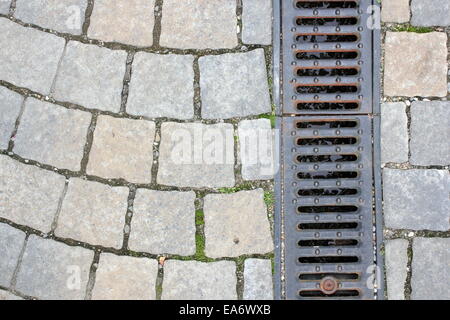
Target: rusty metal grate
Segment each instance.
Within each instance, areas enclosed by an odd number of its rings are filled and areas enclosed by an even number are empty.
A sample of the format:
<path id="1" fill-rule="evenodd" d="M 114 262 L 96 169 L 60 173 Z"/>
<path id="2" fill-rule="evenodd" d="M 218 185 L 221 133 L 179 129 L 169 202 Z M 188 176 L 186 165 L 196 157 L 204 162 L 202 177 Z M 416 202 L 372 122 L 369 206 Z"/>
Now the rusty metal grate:
<path id="1" fill-rule="evenodd" d="M 379 63 L 378 31 L 367 27 L 372 0 L 282 0 L 274 0 L 275 21 L 274 26 L 274 80 L 274 91 L 280 119 L 276 124 L 281 131 L 281 170 L 277 178 L 277 194 L 280 203 L 276 209 L 277 269 L 278 282 L 276 288 L 278 298 L 293 299 L 371 299 L 383 297 L 383 284 L 379 282 L 375 287 L 371 285 L 376 276 L 376 265 L 382 265 L 379 249 L 381 239 L 380 228 L 380 179 L 379 164 L 379 108 L 378 71 L 374 73 Z"/>

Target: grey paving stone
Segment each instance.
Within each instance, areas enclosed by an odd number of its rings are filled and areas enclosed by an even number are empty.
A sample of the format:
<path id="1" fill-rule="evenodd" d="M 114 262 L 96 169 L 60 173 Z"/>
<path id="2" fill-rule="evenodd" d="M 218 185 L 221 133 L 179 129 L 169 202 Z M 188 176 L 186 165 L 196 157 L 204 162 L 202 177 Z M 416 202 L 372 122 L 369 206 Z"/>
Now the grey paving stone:
<path id="1" fill-rule="evenodd" d="M 145 258 L 129 257 L 105 253 L 100 255 L 100 259 L 98 268 L 96 272 L 95 284 L 93 288 L 92 295 L 92 300 L 153 300 L 157 297 L 155 288 L 158 269 L 158 261 Z"/>
<path id="2" fill-rule="evenodd" d="M 237 299 L 236 285 L 237 281 L 236 276 L 236 267 L 234 262 L 230 261 L 223 261 L 207 263 L 192 261 L 187 261 L 167 260 L 164 266 L 164 277 L 162 295 L 162 299 L 167 300 L 232 300 Z"/>
<path id="3" fill-rule="evenodd" d="M 127 210 L 129 189 L 125 187 L 113 187 L 96 182 L 86 181 L 78 178 L 74 178 L 69 181 L 68 189 L 63 201 L 56 228 L 55 235 L 65 238 L 69 238 L 94 245 L 98 245 L 120 249 L 123 241 L 123 229 L 125 225 L 125 218 Z"/>
<path id="4" fill-rule="evenodd" d="M 147 53 L 138 53 L 134 56 L 132 77 L 129 88 L 129 95 L 127 105 L 127 112 L 134 115 L 145 116 L 152 118 L 163 117 L 182 119 L 189 119 L 193 117 L 194 113 L 193 103 L 194 93 L 194 76 L 193 65 L 194 57 L 190 55 L 162 55 Z"/>
<path id="5" fill-rule="evenodd" d="M 395 103 L 383 103 L 381 106 L 381 159 L 382 163 L 386 163 L 390 162 L 401 163 L 408 161 L 409 141 L 407 123 L 408 122 L 405 103 L 401 102 Z"/>
<path id="6" fill-rule="evenodd" d="M 130 5 L 130 0 L 117 0 L 113 1 L 107 0 L 96 0 L 91 17 L 88 32 L 88 37 L 99 39 L 108 42 L 117 42 L 137 46 L 151 46 L 153 42 L 154 12 L 155 0 L 133 0 Z"/>
<path id="7" fill-rule="evenodd" d="M 179 123 L 167 122 L 162 124 L 162 134 L 160 148 L 159 164 L 157 180 L 158 184 L 182 187 L 229 187 L 234 186 L 235 182 L 234 173 L 234 134 L 233 125 L 224 123 L 211 125 L 206 125 L 199 123 Z"/>
<path id="8" fill-rule="evenodd" d="M 235 257 L 246 254 L 264 254 L 273 251 L 273 241 L 271 235 L 266 206 L 263 199 L 264 194 L 262 188 L 257 190 L 245 191 L 229 194 L 210 194 L 205 196 L 204 201 L 205 229 L 205 254 L 209 257 L 215 258 L 222 257 Z"/>
<path id="9" fill-rule="evenodd" d="M 22 103 L 24 99 L 22 96 L 4 87 L 0 87 L 0 149 L 8 149 L 9 140 L 14 129 L 16 121 L 19 115 Z"/>
<path id="10" fill-rule="evenodd" d="M 244 267 L 244 291 L 243 298 L 246 300 L 273 300 L 273 292 L 272 269 L 272 265 L 270 260 L 258 259 L 246 259 Z"/>
<path id="11" fill-rule="evenodd" d="M 0 204 L 0 216 L 13 222 L 46 232 L 50 231 L 53 219 L 57 210 L 58 202 L 61 196 L 65 182 L 65 177 L 46 170 L 41 169 L 35 166 L 21 164 L 21 163 L 6 156 L 0 155 Z"/>
<path id="12" fill-rule="evenodd" d="M 405 293 L 405 284 L 407 276 L 407 265 L 408 261 L 407 250 L 409 245 L 407 240 L 401 239 L 392 240 L 386 241 L 385 248 L 386 277 L 387 279 L 387 292 L 389 300 L 404 300 L 405 298 L 404 291 Z"/>
<path id="13" fill-rule="evenodd" d="M 62 243 L 57 242 L 53 240 L 40 238 L 32 234 L 28 240 L 20 268 L 17 277 L 16 289 L 20 292 L 30 296 L 46 300 L 79 300 L 84 299 L 91 265 L 93 260 L 94 252 L 81 247 L 72 247 Z"/>
<path id="14" fill-rule="evenodd" d="M 23 300 L 22 298 L 11 293 L 7 291 L 1 290 L 0 291 L 0 301 L 17 300 Z"/>
<path id="15" fill-rule="evenodd" d="M 446 0 L 411 0 L 411 7 L 412 15 L 411 24 L 417 26 L 450 26 L 450 1 Z"/>
<path id="16" fill-rule="evenodd" d="M 445 33 L 441 32 L 434 32 L 421 34 L 417 33 L 401 32 L 387 32 L 385 43 L 385 61 L 384 84 L 384 94 L 388 96 L 418 96 L 445 97 L 447 94 L 447 37 Z"/>
<path id="17" fill-rule="evenodd" d="M 153 158 L 153 145 L 155 134 L 155 124 L 149 121 L 114 118 L 109 116 L 99 116 L 97 120 L 92 147 L 90 153 L 87 169 L 87 173 L 105 178 L 122 178 L 129 182 L 138 183 L 150 183 Z"/>
<path id="18" fill-rule="evenodd" d="M 272 41 L 272 2 L 269 0 L 243 0 L 242 22 L 243 24 L 242 37 L 242 41 L 247 44 L 253 44 L 270 45 Z"/>
<path id="19" fill-rule="evenodd" d="M 59 0 L 28 0 L 24 1 L 17 1 L 14 17 L 24 22 L 34 24 L 44 28 L 52 29 L 61 32 L 80 35 L 82 31 L 82 26 L 85 19 L 85 13 L 88 1 L 86 0 L 67 0 L 63 1 Z"/>
<path id="20" fill-rule="evenodd" d="M 409 7 L 410 0 L 382 0 L 382 7 L 381 18 L 383 22 L 404 23 L 408 22 L 410 18 L 410 5 Z"/>
<path id="21" fill-rule="evenodd" d="M 232 48 L 238 45 L 237 38 L 237 27 L 236 4 L 235 0 L 167 0 L 163 2 L 160 45 L 164 47 L 187 49 L 209 49 Z"/>
<path id="22" fill-rule="evenodd" d="M 13 276 L 14 271 L 18 263 L 19 257 L 24 243 L 25 237 L 25 233 L 6 224 L 0 224 L 0 257 L 1 255 L 0 264 L 0 285 L 5 287 L 9 287 Z"/>
<path id="23" fill-rule="evenodd" d="M 413 242 L 412 276 L 411 283 L 412 289 L 411 298 L 414 300 L 450 300 L 450 292 L 448 289 L 448 279 L 450 279 L 450 238 L 416 238 Z"/>
<path id="24" fill-rule="evenodd" d="M 384 213 L 385 225 L 389 228 L 400 229 L 427 230 L 446 231 L 450 229 L 450 201 L 449 197 L 450 187 L 450 176 L 447 170 L 417 169 L 407 170 L 389 169 L 385 168 L 383 171 L 384 203 Z"/>
<path id="25" fill-rule="evenodd" d="M 30 28 L 26 28 L 5 18 L 1 18 L 0 21 L 0 46 L 3 50 L 0 50 L 0 79 L 10 82 L 15 85 L 21 87 L 25 87 L 43 94 L 48 94 L 55 76 L 58 64 L 65 45 L 65 40 L 57 36 Z"/>
<path id="26" fill-rule="evenodd" d="M 121 104 L 121 96 L 125 71 L 127 53 L 124 51 L 112 50 L 92 45 L 88 45 L 74 41 L 70 41 L 67 46 L 66 51 L 59 70 L 55 85 L 54 94 L 55 99 L 69 102 L 81 105 L 88 108 L 114 112 L 119 112 Z"/>
<path id="27" fill-rule="evenodd" d="M 1 1 L 0 2 L 0 13 L 3 14 L 8 14 L 9 12 L 10 7 L 11 3 L 11 0 L 3 0 Z"/>
<path id="28" fill-rule="evenodd" d="M 271 111 L 267 74 L 263 49 L 257 49 L 246 53 L 233 53 L 214 56 L 208 56 L 200 57 L 199 61 L 200 71 L 200 80 L 202 103 L 202 117 L 206 119 L 223 119 L 235 117 L 241 117 L 258 114 L 267 113 Z"/>
<path id="29" fill-rule="evenodd" d="M 415 165 L 450 165 L 450 101 L 418 101 L 412 103 L 411 110 L 411 140 L 410 144 L 411 148 L 411 157 L 410 162 Z"/>
<path id="30" fill-rule="evenodd" d="M 271 128 L 271 123 L 269 119 L 259 119 L 255 120 L 245 120 L 240 122 L 238 126 L 238 130 L 240 149 L 240 156 L 242 167 L 242 176 L 244 180 L 264 180 L 273 178 L 275 170 L 275 151 L 273 131 Z"/>
<path id="31" fill-rule="evenodd" d="M 31 98 L 26 100 L 25 107 L 15 139 L 13 151 L 17 154 L 24 158 L 33 160 L 62 169 L 67 169 L 75 171 L 80 170 L 81 162 L 83 156 L 86 139 L 91 119 L 91 114 L 78 110 L 70 110 L 60 106 L 41 101 L 36 99 Z"/>
<path id="32" fill-rule="evenodd" d="M 134 251 L 145 252 L 156 254 L 161 254 L 165 253 L 183 255 L 187 256 L 195 254 L 196 249 L 195 238 L 196 227 L 195 226 L 195 207 L 194 202 L 196 197 L 194 191 L 186 192 L 172 192 L 138 189 L 136 195 L 133 208 L 134 212 L 131 224 L 131 232 L 129 240 L 129 248 Z"/>

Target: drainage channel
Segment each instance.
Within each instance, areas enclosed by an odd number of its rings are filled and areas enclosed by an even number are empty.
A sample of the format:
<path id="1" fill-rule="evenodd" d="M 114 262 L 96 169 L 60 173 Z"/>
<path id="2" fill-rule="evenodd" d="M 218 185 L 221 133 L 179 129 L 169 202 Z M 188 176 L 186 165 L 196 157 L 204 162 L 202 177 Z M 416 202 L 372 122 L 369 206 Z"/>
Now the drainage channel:
<path id="1" fill-rule="evenodd" d="M 276 295 L 278 299 L 384 299 L 383 264 L 380 248 L 382 242 L 379 114 L 380 30 L 369 27 L 377 0 L 274 0 L 274 93 L 278 116 L 277 127 L 281 132 L 280 155 L 280 168 L 276 181 L 277 204 L 275 224 L 276 242 Z"/>

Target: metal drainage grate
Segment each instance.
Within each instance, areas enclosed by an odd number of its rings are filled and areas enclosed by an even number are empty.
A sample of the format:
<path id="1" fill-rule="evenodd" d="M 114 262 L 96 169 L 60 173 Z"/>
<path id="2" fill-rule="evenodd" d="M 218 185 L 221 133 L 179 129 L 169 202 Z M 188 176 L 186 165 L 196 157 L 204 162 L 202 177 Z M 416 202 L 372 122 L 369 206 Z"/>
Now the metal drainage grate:
<path id="1" fill-rule="evenodd" d="M 281 170 L 277 178 L 277 191 L 280 199 L 276 219 L 277 255 L 278 297 L 289 299 L 371 299 L 383 297 L 383 284 L 372 285 L 377 270 L 374 266 L 382 264 L 378 249 L 381 239 L 380 220 L 379 125 L 378 70 L 374 75 L 373 68 L 379 65 L 378 31 L 369 30 L 366 25 L 372 0 L 321 1 L 317 0 L 274 0 L 275 20 L 274 31 L 280 33 L 280 42 L 274 42 L 274 66 L 276 84 L 274 90 L 279 107 L 278 114 L 282 116 L 278 124 L 282 134 L 281 153 L 282 157 Z"/>

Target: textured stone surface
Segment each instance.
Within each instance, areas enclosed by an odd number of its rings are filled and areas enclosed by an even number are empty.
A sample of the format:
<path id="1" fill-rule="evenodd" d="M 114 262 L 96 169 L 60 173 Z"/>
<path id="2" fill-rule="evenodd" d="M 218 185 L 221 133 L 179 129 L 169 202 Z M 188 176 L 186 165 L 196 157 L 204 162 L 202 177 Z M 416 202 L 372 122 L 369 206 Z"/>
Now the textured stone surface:
<path id="1" fill-rule="evenodd" d="M 237 299 L 236 286 L 236 267 L 234 262 L 228 261 L 224 261 L 208 263 L 193 261 L 185 261 L 169 260 L 165 262 L 164 271 L 164 277 L 162 299 L 171 300 L 228 300 Z"/>
<path id="2" fill-rule="evenodd" d="M 254 44 L 270 45 L 272 40 L 272 5 L 270 0 L 243 0 L 242 24 L 243 23 L 242 39 L 243 43 Z"/>
<path id="3" fill-rule="evenodd" d="M 14 17 L 24 22 L 34 24 L 44 28 L 47 28 L 62 32 L 73 34 L 81 34 L 82 30 L 82 26 L 85 18 L 85 12 L 88 1 L 86 0 L 28 0 L 24 1 L 17 1 Z"/>
<path id="4" fill-rule="evenodd" d="M 0 1 L 0 13 L 3 14 L 8 14 L 9 12 L 11 1 L 12 0 L 3 0 L 5 1 Z"/>
<path id="5" fill-rule="evenodd" d="M 0 87 L 0 149 L 8 149 L 9 140 L 14 129 L 16 121 L 19 115 L 22 103 L 24 98 L 20 95 L 4 87 Z"/>
<path id="6" fill-rule="evenodd" d="M 127 187 L 111 187 L 97 182 L 87 181 L 78 178 L 74 178 L 69 181 L 68 189 L 63 201 L 56 228 L 55 234 L 60 237 L 73 239 L 95 245 L 101 245 L 107 247 L 121 248 L 123 240 L 123 229 L 125 225 L 125 217 L 127 210 L 127 202 L 129 191 Z"/>
<path id="7" fill-rule="evenodd" d="M 129 182 L 138 183 L 151 183 L 151 171 L 153 159 L 153 145 L 155 134 L 155 124 L 149 121 L 113 118 L 109 116 L 99 116 L 94 133 L 93 145 L 90 152 L 87 173 L 105 178 L 122 178 Z"/>
<path id="8" fill-rule="evenodd" d="M 446 0 L 411 0 L 411 7 L 412 15 L 411 24 L 418 26 L 450 26 L 450 1 Z"/>
<path id="9" fill-rule="evenodd" d="M 7 291 L 1 290 L 0 291 L 0 301 L 15 300 L 23 300 L 22 298 L 11 293 Z"/>
<path id="10" fill-rule="evenodd" d="M 49 93 L 65 43 L 64 39 L 48 33 L 43 32 L 30 28 L 26 28 L 7 19 L 1 18 L 0 21 L 0 46 L 3 50 L 0 50 L 0 79 L 10 82 L 17 86 L 24 87 L 45 94 Z"/>
<path id="11" fill-rule="evenodd" d="M 137 53 L 134 58 L 133 65 L 133 71 L 129 89 L 129 95 L 127 105 L 127 112 L 134 115 L 145 116 L 152 118 L 163 117 L 182 119 L 189 119 L 193 117 L 194 113 L 193 105 L 194 91 L 193 83 L 194 79 L 193 63 L 194 59 L 192 55 L 162 55 L 147 53 Z"/>
<path id="12" fill-rule="evenodd" d="M 25 107 L 15 139 L 15 142 L 13 151 L 24 158 L 30 159 L 62 169 L 67 169 L 75 171 L 80 170 L 87 134 L 91 119 L 91 114 L 78 110 L 70 110 L 66 108 L 31 98 L 25 102 Z"/>
<path id="13" fill-rule="evenodd" d="M 129 240 L 129 247 L 131 250 L 156 254 L 161 254 L 165 253 L 183 255 L 187 256 L 195 254 L 196 247 L 195 242 L 195 207 L 194 202 L 196 197 L 194 192 L 169 192 L 138 189 L 136 193 L 134 204 L 134 212 L 131 224 L 131 232 Z"/>
<path id="14" fill-rule="evenodd" d="M 156 298 L 155 289 L 156 278 L 158 271 L 158 265 L 157 261 L 145 258 L 141 258 L 121 256 L 106 253 L 101 255 L 98 268 L 96 272 L 95 284 L 92 293 L 92 300 L 151 300 Z"/>
<path id="15" fill-rule="evenodd" d="M 137 46 L 151 46 L 153 42 L 154 12 L 155 0 L 117 0 L 113 1 L 107 0 L 96 0 L 90 20 L 90 25 L 88 31 L 88 36 L 108 42 L 117 42 Z"/>
<path id="16" fill-rule="evenodd" d="M 386 257 L 385 256 L 386 264 L 387 292 L 389 300 L 405 300 L 404 290 L 405 292 L 405 283 L 407 276 L 407 268 L 408 258 L 407 253 L 408 245 L 408 241 L 403 239 L 397 239 L 386 241 L 385 249 Z"/>
<path id="17" fill-rule="evenodd" d="M 267 113 L 271 111 L 269 92 L 264 54 L 263 49 L 258 49 L 245 53 L 234 53 L 211 56 L 200 57 L 199 61 L 200 71 L 200 80 L 202 103 L 202 117 L 208 119 L 221 119 Z"/>
<path id="18" fill-rule="evenodd" d="M 229 194 L 210 194 L 205 196 L 204 201 L 205 229 L 205 252 L 208 257 L 234 257 L 246 254 L 262 254 L 267 253 L 273 250 L 273 245 L 267 213 L 266 206 L 263 199 L 263 189 L 256 189 L 258 190 L 245 191 Z"/>
<path id="19" fill-rule="evenodd" d="M 383 103 L 381 106 L 381 159 L 382 163 L 386 163 L 390 162 L 401 163 L 408 161 L 409 139 L 408 135 L 407 122 L 406 105 L 402 102 L 395 103 Z"/>
<path id="20" fill-rule="evenodd" d="M 385 43 L 385 61 L 384 84 L 384 94 L 388 96 L 434 96 L 443 97 L 447 95 L 447 37 L 445 33 L 435 32 L 421 34 L 404 32 L 387 32 Z"/>
<path id="21" fill-rule="evenodd" d="M 57 209 L 59 199 L 62 193 L 65 182 L 65 177 L 33 166 L 22 164 L 6 156 L 0 155 L 0 216 L 15 223 L 28 226 L 44 232 L 50 231 L 52 222 Z"/>
<path id="22" fill-rule="evenodd" d="M 74 41 L 70 41 L 67 46 L 66 51 L 59 70 L 54 91 L 54 96 L 57 100 L 66 101 L 84 106 L 88 108 L 116 112 L 120 111 L 121 101 L 121 96 L 125 71 L 127 53 L 124 51 L 112 50 L 92 45 L 88 45 Z"/>
<path id="23" fill-rule="evenodd" d="M 162 13 L 162 20 L 160 46 L 167 47 L 185 49 L 209 49 L 232 48 L 238 45 L 237 38 L 237 27 L 236 4 L 235 0 L 167 0 L 163 2 Z"/>
<path id="24" fill-rule="evenodd" d="M 410 8 L 409 6 L 410 0 L 382 0 L 382 7 L 381 18 L 383 22 L 404 23 L 409 21 L 410 17 Z"/>
<path id="25" fill-rule="evenodd" d="M 243 298 L 246 300 L 273 300 L 272 264 L 270 260 L 256 259 L 245 259 L 244 274 L 244 291 Z"/>
<path id="26" fill-rule="evenodd" d="M 415 165 L 450 165 L 450 102 L 446 101 L 431 101 L 425 102 L 418 101 L 412 103 L 411 110 L 411 158 L 410 162 Z"/>
<path id="27" fill-rule="evenodd" d="M 235 182 L 234 173 L 234 147 L 233 126 L 230 124 L 224 124 L 206 125 L 198 123 L 179 123 L 167 122 L 162 124 L 162 135 L 160 148 L 159 165 L 157 180 L 158 184 L 182 187 L 229 187 L 233 186 Z"/>
<path id="28" fill-rule="evenodd" d="M 32 234 L 28 240 L 20 268 L 17 277 L 16 289 L 24 294 L 42 299 L 61 300 L 79 300 L 84 299 L 90 268 L 93 260 L 94 252 L 80 247 L 73 247 L 57 242 L 53 240 L 40 238 Z"/>
<path id="29" fill-rule="evenodd" d="M 25 233 L 6 224 L 0 224 L 0 272 L 0 285 L 5 287 L 9 287 L 11 281 L 13 276 L 14 271 L 17 265 L 20 254 L 25 238 Z"/>
<path id="30" fill-rule="evenodd" d="M 450 278 L 450 238 L 416 238 L 413 242 L 412 276 L 411 283 L 412 289 L 411 298 L 415 300 L 450 300 L 450 292 L 448 289 L 448 281 Z"/>
<path id="31" fill-rule="evenodd" d="M 271 128 L 271 123 L 269 119 L 259 119 L 255 120 L 245 120 L 240 122 L 238 126 L 238 130 L 240 149 L 240 156 L 242 167 L 242 176 L 244 180 L 259 180 L 272 179 L 275 171 L 275 150 L 273 132 Z"/>
<path id="32" fill-rule="evenodd" d="M 445 170 L 417 169 L 409 170 L 383 169 L 384 209 L 384 213 L 385 225 L 390 228 L 399 229 L 430 230 L 447 231 L 450 227 L 450 201 L 449 197 L 450 187 L 450 174 Z"/>

